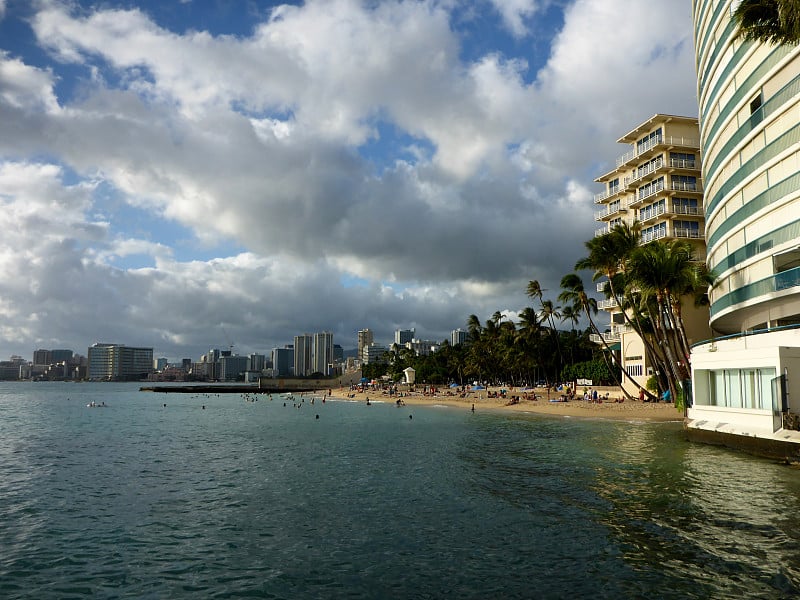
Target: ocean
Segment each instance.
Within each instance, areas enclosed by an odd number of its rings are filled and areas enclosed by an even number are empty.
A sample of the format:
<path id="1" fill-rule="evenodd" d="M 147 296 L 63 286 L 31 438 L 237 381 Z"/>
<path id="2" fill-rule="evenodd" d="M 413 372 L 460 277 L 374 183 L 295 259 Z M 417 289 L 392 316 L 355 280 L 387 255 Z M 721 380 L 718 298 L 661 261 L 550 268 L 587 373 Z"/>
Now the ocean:
<path id="1" fill-rule="evenodd" d="M 378 598 L 770 598 L 800 597 L 800 470 L 791 466 L 686 441 L 679 423 L 623 422 L 484 412 L 450 408 L 374 404 L 262 396 L 165 394 L 138 392 L 138 384 L 0 382 L 0 598 Z"/>

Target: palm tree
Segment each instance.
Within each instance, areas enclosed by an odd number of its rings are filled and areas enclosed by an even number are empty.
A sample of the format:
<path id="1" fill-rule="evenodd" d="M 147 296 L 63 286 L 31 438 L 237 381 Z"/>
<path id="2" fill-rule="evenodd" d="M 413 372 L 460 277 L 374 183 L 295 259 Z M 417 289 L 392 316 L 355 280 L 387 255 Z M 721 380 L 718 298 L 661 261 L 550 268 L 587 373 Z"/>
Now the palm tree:
<path id="1" fill-rule="evenodd" d="M 689 361 L 690 351 L 681 314 L 682 298 L 688 295 L 696 296 L 699 292 L 707 290 L 706 270 L 693 260 L 691 244 L 680 239 L 669 242 L 654 242 L 640 248 L 633 253 L 629 261 L 627 273 L 630 277 L 631 285 L 635 286 L 641 295 L 641 305 L 646 306 L 655 329 L 655 336 L 658 348 L 663 354 L 664 361 L 663 366 L 669 375 L 667 382 L 673 401 L 678 402 L 677 392 L 683 381 L 689 377 L 690 372 Z"/>
<path id="2" fill-rule="evenodd" d="M 572 330 L 574 330 L 578 323 L 580 319 L 580 311 L 575 309 L 575 307 L 571 305 L 565 305 L 561 310 L 561 318 L 562 322 L 570 321 L 572 326 Z"/>
<path id="3" fill-rule="evenodd" d="M 773 45 L 786 44 L 794 45 L 800 42 L 800 0 L 742 0 L 734 12 L 733 17 L 739 28 L 737 35 L 747 41 L 757 41 Z"/>
<path id="4" fill-rule="evenodd" d="M 601 342 L 605 348 L 606 352 L 606 356 L 611 356 L 611 359 L 617 363 L 618 369 L 610 369 L 615 376 L 617 371 L 621 372 L 627 378 L 636 385 L 638 385 L 625 370 L 620 367 L 616 355 L 611 350 L 592 317 L 598 313 L 597 301 L 586 293 L 582 279 L 574 272 L 563 277 L 561 281 L 562 292 L 558 295 L 558 300 L 562 302 L 569 303 L 575 311 L 579 309 L 586 313 L 591 327 L 594 332 L 599 335 Z M 632 398 L 623 386 L 622 390 L 626 397 Z"/>
<path id="5" fill-rule="evenodd" d="M 560 345 L 554 319 L 560 318 L 559 307 L 553 305 L 552 300 L 543 300 L 543 294 L 546 290 L 542 288 L 537 280 L 531 280 L 528 284 L 526 293 L 532 299 L 538 299 L 541 307 L 540 313 L 540 317 L 547 320 L 550 326 L 551 334 L 555 336 L 556 347 L 559 354 L 559 360 L 563 361 L 561 354 Z"/>

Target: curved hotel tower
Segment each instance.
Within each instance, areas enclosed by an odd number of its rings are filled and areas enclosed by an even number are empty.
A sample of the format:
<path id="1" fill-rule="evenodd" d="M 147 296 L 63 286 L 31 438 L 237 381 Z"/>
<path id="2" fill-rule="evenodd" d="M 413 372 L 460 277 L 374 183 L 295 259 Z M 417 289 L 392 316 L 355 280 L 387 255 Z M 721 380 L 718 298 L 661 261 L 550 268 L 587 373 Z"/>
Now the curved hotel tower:
<path id="1" fill-rule="evenodd" d="M 693 405 L 687 412 L 690 437 L 733 445 L 771 447 L 774 453 L 798 456 L 800 436 L 793 413 L 800 414 L 800 290 L 800 46 L 776 45 L 748 42 L 736 38 L 737 28 L 732 15 L 736 0 L 692 0 L 696 58 L 708 265 L 718 278 L 710 293 L 710 324 L 716 339 L 692 348 Z"/>

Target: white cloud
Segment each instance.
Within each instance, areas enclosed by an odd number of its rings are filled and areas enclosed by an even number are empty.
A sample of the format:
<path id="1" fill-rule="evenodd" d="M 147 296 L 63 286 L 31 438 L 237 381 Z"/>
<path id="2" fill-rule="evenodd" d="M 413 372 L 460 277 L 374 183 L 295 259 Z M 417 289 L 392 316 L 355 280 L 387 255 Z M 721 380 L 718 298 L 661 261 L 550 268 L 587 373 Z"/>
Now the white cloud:
<path id="1" fill-rule="evenodd" d="M 22 354 L 32 345 L 90 344 L 89 331 L 107 340 L 154 345 L 169 356 L 196 355 L 212 341 L 221 320 L 240 349 L 265 350 L 304 330 L 336 329 L 345 348 L 361 327 L 387 332 L 394 326 L 410 326 L 444 336 L 474 313 L 485 319 L 497 309 L 513 313 L 526 304 L 525 283 L 535 277 L 556 294 L 559 278 L 571 269 L 594 229 L 591 185 L 600 165 L 624 151 L 613 140 L 655 112 L 695 113 L 689 0 L 677 11 L 674 0 L 579 0 L 569 7 L 549 60 L 529 85 L 528 57 L 492 53 L 465 63 L 447 2 L 310 1 L 301 6 L 282 6 L 245 37 L 170 32 L 139 10 L 92 10 L 72 14 L 63 4 L 47 3 L 32 21 L 40 43 L 86 78 L 67 82 L 75 89 L 58 101 L 59 67 L 41 68 L 0 53 L 0 209 L 0 289 L 0 346 Z M 231 242 L 234 256 L 181 261 L 178 242 L 162 232 L 139 231 L 117 215 L 128 210 L 147 215 L 163 229 L 178 223 L 189 231 L 180 235 L 187 244 Z M 525 21 L 538 9 L 534 2 L 495 3 L 513 32 L 523 36 Z M 369 152 L 384 145 L 384 155 L 372 162 Z"/>
<path id="2" fill-rule="evenodd" d="M 57 100 L 52 92 L 53 78 L 51 73 L 25 64 L 19 59 L 9 57 L 7 52 L 0 51 L 0 98 L 3 104 L 19 109 L 52 112 L 57 112 L 59 108 Z"/>
<path id="3" fill-rule="evenodd" d="M 515 37 L 522 37 L 527 34 L 528 30 L 524 20 L 534 15 L 539 7 L 537 0 L 490 0 L 496 9 L 501 15 L 507 27 Z"/>

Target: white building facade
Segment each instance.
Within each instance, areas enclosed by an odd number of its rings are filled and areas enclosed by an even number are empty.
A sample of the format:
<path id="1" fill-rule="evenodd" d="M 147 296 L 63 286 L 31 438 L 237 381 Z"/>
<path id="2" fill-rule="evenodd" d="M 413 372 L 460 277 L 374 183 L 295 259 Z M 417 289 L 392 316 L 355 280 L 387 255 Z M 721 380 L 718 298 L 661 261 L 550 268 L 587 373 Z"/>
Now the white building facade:
<path id="1" fill-rule="evenodd" d="M 738 40 L 732 13 L 737 3 L 729 0 L 693 0 L 693 11 L 705 196 L 707 263 L 719 278 L 710 292 L 710 324 L 716 338 L 692 348 L 693 405 L 687 410 L 689 437 L 736 446 L 752 446 L 755 439 L 768 454 L 800 456 L 800 434 L 795 429 L 793 414 L 800 414 L 800 293 L 800 46 L 770 45 Z"/>

